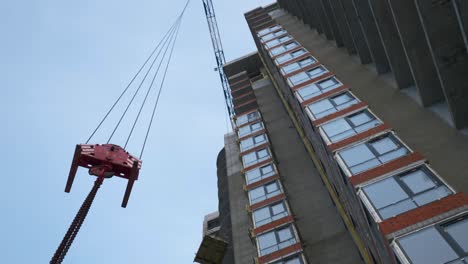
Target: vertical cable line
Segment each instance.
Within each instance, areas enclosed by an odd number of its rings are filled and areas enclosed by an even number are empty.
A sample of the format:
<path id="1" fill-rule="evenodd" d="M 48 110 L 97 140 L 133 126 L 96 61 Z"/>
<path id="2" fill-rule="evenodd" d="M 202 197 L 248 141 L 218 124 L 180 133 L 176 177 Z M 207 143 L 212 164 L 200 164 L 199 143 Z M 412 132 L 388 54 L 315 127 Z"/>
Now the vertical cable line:
<path id="1" fill-rule="evenodd" d="M 148 127 L 142 147 L 139 158 L 141 159 L 144 151 L 149 134 L 149 133 L 151 129 L 155 114 L 163 87 L 168 70 L 173 53 L 180 28 L 181 23 L 179 23 L 177 27 L 174 39 L 172 43 L 172 45 L 168 60 L 166 65 L 161 83 L 159 89 L 153 109 L 152 113 Z M 191 0 L 188 0 L 182 14 L 184 13 L 187 6 L 190 1 Z"/>
<path id="2" fill-rule="evenodd" d="M 164 48 L 167 45 L 165 44 L 170 45 L 170 41 L 167 41 L 171 39 L 175 32 L 175 28 L 177 27 L 176 23 L 177 24 L 179 19 L 177 19 L 177 22 L 172 26 L 170 36 L 165 39 L 162 47 L 158 52 L 157 56 L 155 56 L 152 62 L 143 78 L 140 83 L 138 87 L 134 93 L 125 110 L 122 114 L 118 122 L 114 128 L 112 132 L 107 141 L 107 143 L 109 143 L 120 125 L 122 121 L 140 90 L 143 85 L 143 84 L 151 71 L 159 56 L 161 52 Z"/>
<path id="3" fill-rule="evenodd" d="M 118 103 L 133 83 L 137 77 L 160 46 L 169 33 L 172 31 L 176 23 L 175 21 L 174 23 L 170 29 L 166 32 L 164 36 L 153 50 L 146 60 L 133 77 L 126 87 L 121 93 L 120 95 L 110 108 L 94 130 L 86 141 L 86 144 L 90 141 L 97 131 L 101 126 Z"/>
<path id="4" fill-rule="evenodd" d="M 166 56 L 167 52 L 168 51 L 175 36 L 175 34 L 173 34 L 170 38 L 169 44 L 166 46 L 160 62 L 155 72 L 151 82 L 148 88 L 143 101 L 141 105 L 138 113 L 134 121 L 131 129 L 125 143 L 124 148 L 126 148 L 129 141 L 136 125 L 147 100 L 148 96 L 151 91 L 153 87 L 153 85 Z M 177 27 L 181 24 L 179 19 Z"/>

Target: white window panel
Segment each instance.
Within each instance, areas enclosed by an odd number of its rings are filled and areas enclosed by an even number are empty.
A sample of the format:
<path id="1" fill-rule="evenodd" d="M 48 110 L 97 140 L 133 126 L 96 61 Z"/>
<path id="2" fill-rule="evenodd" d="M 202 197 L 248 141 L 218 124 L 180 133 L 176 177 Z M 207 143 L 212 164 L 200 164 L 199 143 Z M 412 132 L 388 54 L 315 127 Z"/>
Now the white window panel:
<path id="1" fill-rule="evenodd" d="M 242 157 L 244 168 L 254 165 L 258 163 L 266 160 L 270 158 L 271 156 L 270 152 L 268 148 L 264 148 L 264 149 L 257 150 L 247 154 L 243 155 Z"/>
<path id="2" fill-rule="evenodd" d="M 265 200 L 275 196 L 281 193 L 282 193 L 279 182 L 278 181 L 274 181 L 258 187 L 251 190 L 248 193 L 250 204 L 251 205 Z"/>
<path id="3" fill-rule="evenodd" d="M 306 106 L 312 116 L 311 115 L 312 121 L 326 116 L 346 108 L 359 102 L 358 99 L 348 92 L 344 92 L 321 100 L 310 104 Z"/>
<path id="4" fill-rule="evenodd" d="M 257 241 L 260 257 L 274 252 L 297 243 L 297 239 L 294 231 L 292 225 L 289 225 L 285 227 L 281 227 L 266 233 L 262 234 L 257 237 Z"/>
<path id="5" fill-rule="evenodd" d="M 317 96 L 323 93 L 331 90 L 341 86 L 342 84 L 341 82 L 336 79 L 336 77 L 331 77 L 323 80 L 318 81 L 300 88 L 296 92 L 296 94 L 300 101 L 302 102 Z"/>
<path id="6" fill-rule="evenodd" d="M 368 130 L 383 123 L 375 117 L 371 112 L 366 109 L 335 120 L 325 124 L 321 126 L 322 136 L 324 136 L 328 142 L 334 143 L 342 140 L 357 134 Z"/>
<path id="7" fill-rule="evenodd" d="M 270 50 L 270 54 L 271 56 L 275 56 L 293 49 L 297 47 L 299 47 L 299 45 L 298 43 L 294 41 L 280 46 L 272 49 Z"/>
<path id="8" fill-rule="evenodd" d="M 258 135 L 248 138 L 245 139 L 240 142 L 240 148 L 241 152 L 254 148 L 258 146 L 267 142 L 268 142 L 268 140 L 266 134 L 261 134 L 259 135 Z"/>
<path id="9" fill-rule="evenodd" d="M 273 31 L 280 29 L 281 27 L 280 25 L 277 25 L 270 27 L 259 31 L 257 34 L 259 36 L 261 36 Z"/>
<path id="10" fill-rule="evenodd" d="M 251 170 L 245 172 L 246 182 L 247 184 L 251 184 L 272 176 L 276 174 L 277 173 L 274 164 L 270 163 L 261 167 L 255 168 Z"/>
<path id="11" fill-rule="evenodd" d="M 252 215 L 253 215 L 254 224 L 256 228 L 263 225 L 270 223 L 276 220 L 280 219 L 289 215 L 286 205 L 284 201 L 281 201 L 281 202 L 269 205 L 253 211 Z"/>
<path id="12" fill-rule="evenodd" d="M 304 68 L 317 62 L 312 56 L 305 58 L 295 62 L 293 62 L 289 64 L 282 67 L 281 70 L 283 74 L 287 74 L 298 70 Z"/>
<path id="13" fill-rule="evenodd" d="M 265 128 L 262 122 L 256 122 L 258 123 L 253 123 L 239 128 L 238 132 L 238 136 L 239 138 L 247 136 L 259 131 L 260 131 Z"/>
<path id="14" fill-rule="evenodd" d="M 285 54 L 277 57 L 275 60 L 276 65 L 279 65 L 287 62 L 295 58 L 297 58 L 305 54 L 306 54 L 307 51 L 304 49 L 298 49 L 298 50 L 288 53 Z"/>
<path id="15" fill-rule="evenodd" d="M 266 48 L 270 48 L 278 45 L 282 43 L 284 43 L 292 39 L 293 38 L 289 35 L 288 35 L 281 37 L 267 42 L 264 44 Z"/>
<path id="16" fill-rule="evenodd" d="M 342 159 L 347 169 L 354 175 L 378 166 L 405 155 L 409 154 L 409 150 L 395 137 L 391 134 L 387 134 L 370 140 L 369 141 L 352 146 L 337 152 L 338 156 Z"/>
<path id="17" fill-rule="evenodd" d="M 261 38 L 262 42 L 265 42 L 270 40 L 276 37 L 287 33 L 284 29 L 282 29 L 277 31 L 276 31 L 266 35 L 262 37 Z"/>
<path id="18" fill-rule="evenodd" d="M 288 78 L 288 82 L 291 87 L 292 87 L 307 81 L 318 77 L 328 72 L 328 70 L 323 66 L 319 66 L 314 68 L 294 75 Z"/>
<path id="19" fill-rule="evenodd" d="M 260 118 L 260 113 L 257 111 L 256 111 L 240 116 L 239 115 L 236 119 L 236 122 L 237 126 L 240 126 L 247 123 L 251 122 Z"/>

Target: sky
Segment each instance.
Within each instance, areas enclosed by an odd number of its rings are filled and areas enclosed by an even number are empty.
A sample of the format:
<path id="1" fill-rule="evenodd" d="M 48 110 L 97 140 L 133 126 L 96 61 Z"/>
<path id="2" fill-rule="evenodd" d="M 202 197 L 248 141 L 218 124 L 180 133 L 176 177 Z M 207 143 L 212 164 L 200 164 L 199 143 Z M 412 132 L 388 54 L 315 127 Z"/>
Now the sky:
<path id="1" fill-rule="evenodd" d="M 142 0 L 61 1 L 57 0 L 27 1 L 20 0 L 0 2 L 0 109 L 1 143 L 0 164 L 3 170 L 0 197 L 0 263 L 48 263 L 92 185 L 94 180 L 83 168 L 78 172 L 71 193 L 67 194 L 63 191 L 76 143 L 83 143 L 184 6 L 185 0 L 158 1 Z M 216 158 L 223 145 L 223 135 L 227 132 L 222 91 L 218 74 L 215 70 L 215 60 L 201 0 L 192 0 L 184 17 L 179 37 L 143 159 L 143 166 L 126 210 L 119 207 L 127 181 L 115 177 L 104 182 L 85 222 L 63 263 L 191 263 L 201 241 L 203 216 L 217 210 Z M 256 50 L 242 13 L 259 6 L 269 4 L 271 0 L 223 0 L 214 2 L 227 60 L 232 60 Z M 104 143 L 116 118 L 112 116 L 90 143 Z M 142 143 L 142 122 L 129 144 L 128 151 L 138 153 Z M 123 145 L 126 125 L 112 143 Z M 143 114 L 141 121 L 148 121 L 148 114 Z M 117 110 L 124 111 L 122 104 Z"/>

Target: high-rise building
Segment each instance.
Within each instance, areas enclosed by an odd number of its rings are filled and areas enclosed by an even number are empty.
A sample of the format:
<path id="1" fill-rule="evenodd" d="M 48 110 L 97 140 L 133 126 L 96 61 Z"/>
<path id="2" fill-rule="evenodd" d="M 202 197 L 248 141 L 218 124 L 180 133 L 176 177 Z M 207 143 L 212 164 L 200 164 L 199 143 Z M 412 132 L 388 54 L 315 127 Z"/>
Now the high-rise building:
<path id="1" fill-rule="evenodd" d="M 281 0 L 274 4 L 247 12 L 245 16 L 258 51 L 225 64 L 224 71 L 228 78 L 236 116 L 234 133 L 225 135 L 225 146 L 218 156 L 218 186 L 220 235 L 230 246 L 222 263 L 285 263 L 289 264 L 324 263 L 468 263 L 468 197 L 464 194 L 468 189 L 468 53 L 467 30 L 468 5 L 466 1 L 386 0 Z"/>

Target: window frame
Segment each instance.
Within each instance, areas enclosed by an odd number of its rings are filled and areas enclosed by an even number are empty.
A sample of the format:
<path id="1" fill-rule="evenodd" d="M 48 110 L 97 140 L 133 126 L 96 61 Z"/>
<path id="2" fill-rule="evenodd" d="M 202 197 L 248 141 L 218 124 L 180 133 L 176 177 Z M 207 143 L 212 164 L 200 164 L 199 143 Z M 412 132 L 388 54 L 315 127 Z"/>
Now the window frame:
<path id="1" fill-rule="evenodd" d="M 326 67 L 322 64 L 320 64 L 310 69 L 304 70 L 306 71 L 299 72 L 294 75 L 288 77 L 287 80 L 288 84 L 291 88 L 297 86 L 306 82 L 312 80 L 321 76 L 325 74 L 330 72 L 327 67 Z M 308 79 L 305 79 L 297 83 L 293 83 L 291 80 L 291 78 L 302 73 L 304 73 L 307 75 Z M 308 73 L 314 70 L 319 69 L 317 68 L 322 68 L 325 70 L 318 75 L 314 75 L 313 77 Z"/>
<path id="2" fill-rule="evenodd" d="M 278 37 L 279 38 L 274 38 L 270 40 L 265 42 L 264 45 L 266 49 L 270 49 L 277 46 L 287 42 L 294 39 L 291 35 L 287 34 L 286 35 Z"/>
<path id="3" fill-rule="evenodd" d="M 283 218 L 291 215 L 290 212 L 289 208 L 286 202 L 284 199 L 279 201 L 256 209 L 252 211 L 252 220 L 254 228 L 257 228 L 263 226 L 272 222 Z M 267 208 L 268 208 L 269 216 L 268 218 L 262 219 L 258 221 L 257 220 L 255 216 L 255 212 L 258 211 L 266 209 Z M 274 214 L 273 211 L 273 207 L 280 204 L 282 204 L 285 210 L 278 214 Z M 266 221 L 264 220 L 270 220 L 268 221 L 264 222 Z M 275 216 L 279 216 L 280 217 L 275 217 Z"/>
<path id="4" fill-rule="evenodd" d="M 246 168 L 253 166 L 259 163 L 269 159 L 272 158 L 272 153 L 269 147 L 267 146 L 264 148 L 262 148 L 246 154 L 242 155 L 242 159 L 243 167 Z M 246 164 L 244 160 L 244 157 L 248 155 L 252 155 L 250 154 L 255 153 L 256 158 L 255 162 L 250 163 Z M 263 157 L 259 158 L 258 153 L 263 150 L 266 150 L 268 155 L 265 157 Z"/>
<path id="5" fill-rule="evenodd" d="M 288 53 L 286 53 L 282 55 L 278 56 L 274 59 L 275 63 L 277 66 L 290 62 L 290 61 L 306 54 L 310 55 L 306 49 L 302 47 L 302 48 L 292 51 Z M 287 55 L 291 56 L 290 57 L 284 61 L 280 62 L 277 60 L 280 58 Z M 300 52 L 302 51 L 304 52 L 297 56 L 293 56 L 292 54 L 296 52 Z"/>
<path id="6" fill-rule="evenodd" d="M 240 150 L 240 152 L 244 152 L 269 142 L 269 141 L 268 137 L 266 133 L 260 133 L 262 134 L 254 135 L 253 135 L 244 139 L 239 142 Z M 245 142 L 250 139 L 251 139 L 253 143 L 253 144 L 248 146 L 244 148 L 242 143 Z M 262 136 L 264 140 L 259 142 L 256 142 L 256 138 Z"/>
<path id="7" fill-rule="evenodd" d="M 257 36 L 259 36 L 260 37 L 270 33 L 273 31 L 274 31 L 278 29 L 282 29 L 281 25 L 277 24 L 275 25 L 274 25 L 270 27 L 262 29 L 257 32 Z M 262 33 L 262 31 L 265 31 L 265 32 L 266 33 Z M 266 31 L 264 30 L 268 30 Z"/>
<path id="8" fill-rule="evenodd" d="M 450 247 L 459 258 L 451 260 L 445 263 L 455 263 L 454 261 L 460 260 L 464 259 L 467 264 L 468 262 L 468 250 L 465 252 L 463 249 L 448 232 L 445 231 L 444 228 L 452 224 L 456 223 L 460 221 L 468 221 L 468 212 L 464 211 L 464 212 L 454 216 L 413 231 L 396 237 L 392 240 L 391 246 L 398 260 L 403 264 L 411 264 L 412 261 L 404 249 L 400 242 L 401 239 L 411 235 L 417 234 L 419 232 L 433 228 L 442 237 L 444 242 Z"/>
<path id="9" fill-rule="evenodd" d="M 299 259 L 299 264 L 306 264 L 306 262 L 302 253 L 297 253 L 299 254 L 288 255 L 290 256 L 283 257 L 280 259 L 270 264 L 288 264 L 285 262 L 292 260 L 296 258 Z"/>
<path id="10" fill-rule="evenodd" d="M 245 126 L 240 127 L 237 132 L 238 136 L 238 138 L 243 138 L 251 135 L 257 132 L 261 131 L 265 129 L 264 125 L 262 121 L 260 121 L 258 122 L 249 124 Z M 249 127 L 249 132 L 248 132 L 245 134 L 241 135 L 240 133 L 240 129 L 245 127 Z M 260 128 L 256 130 L 252 130 L 252 126 L 257 124 L 260 124 Z"/>
<path id="11" fill-rule="evenodd" d="M 304 69 L 304 68 L 315 64 L 318 63 L 317 59 L 314 57 L 310 55 L 308 56 L 303 58 L 296 61 L 294 61 L 284 65 L 285 66 L 280 67 L 280 70 L 283 75 L 286 75 L 302 69 Z M 295 63 L 298 67 L 292 70 L 288 71 L 285 70 L 286 67 L 294 65 Z M 301 61 L 302 62 L 309 59 L 313 60 L 312 61 L 312 63 L 304 65 L 301 64 Z"/>
<path id="12" fill-rule="evenodd" d="M 405 200 L 413 200 L 414 197 L 418 195 L 423 194 L 431 190 L 433 190 L 439 187 L 444 186 L 452 193 L 448 195 L 451 195 L 455 193 L 454 189 L 449 185 L 431 168 L 427 164 L 423 163 L 407 168 L 402 171 L 393 172 L 383 177 L 380 177 L 372 181 L 366 183 L 358 187 L 358 195 L 363 203 L 365 208 L 364 209 L 368 211 L 374 220 L 375 222 L 379 223 L 392 217 L 384 218 L 379 211 L 384 208 L 394 205 L 395 203 L 385 206 L 379 209 L 376 207 L 374 202 L 370 198 L 368 194 L 366 193 L 365 188 L 390 178 L 394 178 L 400 188 L 407 194 L 408 198 L 398 201 L 397 203 L 401 202 Z M 417 171 L 421 170 L 426 173 L 431 180 L 437 184 L 434 187 L 415 193 L 405 184 L 401 178 Z M 407 211 L 396 214 L 398 215 L 407 212 Z M 418 208 L 425 205 L 417 206 L 414 208 Z M 438 200 L 437 199 L 431 202 Z"/>
<path id="13" fill-rule="evenodd" d="M 283 193 L 283 189 L 281 183 L 277 180 L 273 180 L 275 181 L 268 182 L 252 189 L 247 192 L 248 194 L 249 205 L 251 206 L 258 203 L 266 200 L 281 194 Z M 253 199 L 251 195 L 252 195 L 252 191 L 256 190 L 262 188 L 263 190 L 264 195 L 260 197 Z M 273 185 L 271 184 L 275 184 L 277 188 L 275 191 L 268 193 L 268 186 Z"/>
<path id="14" fill-rule="evenodd" d="M 409 155 L 413 153 L 412 149 L 407 146 L 400 138 L 396 136 L 394 132 L 384 132 L 375 135 L 372 137 L 365 140 L 336 151 L 335 155 L 335 159 L 348 177 L 350 177 L 378 167 L 382 165 L 402 157 Z M 350 167 L 348 167 L 347 162 L 342 158 L 341 153 L 352 148 L 359 146 L 360 145 L 365 145 L 370 152 L 374 155 L 374 158 L 367 160 L 361 162 Z M 380 154 L 378 152 L 371 144 L 385 138 L 390 138 L 394 144 L 399 145 L 397 149 L 389 151 L 383 154 Z M 382 163 L 378 158 L 383 156 L 401 148 L 408 150 L 406 154 Z M 372 160 L 376 160 L 380 162 L 380 164 L 376 166 L 368 168 L 364 170 L 354 173 L 351 170 L 351 168 L 361 165 Z M 375 155 L 379 154 L 379 156 Z"/>
<path id="15" fill-rule="evenodd" d="M 237 127 L 240 127 L 251 122 L 261 119 L 261 115 L 260 111 L 256 110 L 236 117 L 236 122 L 235 122 Z M 238 122 L 239 118 L 244 117 L 242 116 L 246 116 L 247 120 L 245 122 L 239 123 Z M 249 115 L 253 114 L 255 113 L 258 115 L 255 117 L 251 118 Z"/>
<path id="16" fill-rule="evenodd" d="M 319 129 L 320 134 L 326 143 L 327 145 L 339 142 L 350 137 L 354 136 L 369 130 L 379 125 L 383 125 L 383 121 L 376 116 L 369 108 L 364 108 L 351 112 L 322 124 L 320 124 Z M 347 136 L 336 141 L 332 141 L 332 140 L 323 127 L 339 120 L 343 120 L 352 128 L 341 132 L 333 136 L 334 137 L 340 135 L 349 131 L 353 131 L 355 134 Z M 364 112 L 367 116 L 371 116 L 373 119 L 357 126 L 349 119 L 352 117 L 360 114 Z M 374 121 L 376 121 L 379 123 L 373 127 L 360 131 L 361 132 L 356 131 L 356 127 L 357 128 Z"/>
<path id="17" fill-rule="evenodd" d="M 263 233 L 258 235 L 256 238 L 257 250 L 259 256 L 264 256 L 278 251 L 289 246 L 293 245 L 298 243 L 299 239 L 295 228 L 293 224 L 287 224 L 275 228 L 275 229 Z M 274 232 L 276 244 L 263 249 L 260 246 L 259 238 L 264 235 L 268 234 Z M 278 233 L 283 230 L 287 230 L 285 229 L 289 229 L 293 237 L 289 239 L 284 241 L 280 241 L 279 235 Z M 287 242 L 291 244 L 286 245 L 281 247 L 280 244 Z M 277 248 L 272 251 L 268 250 L 271 248 Z M 267 249 L 268 251 L 264 253 Z M 290 241 L 294 242 L 290 243 Z"/>
<path id="18" fill-rule="evenodd" d="M 335 75 L 327 77 L 326 77 L 317 81 L 302 87 L 298 88 L 295 92 L 296 97 L 301 103 L 308 100 L 320 95 L 326 92 L 331 91 L 340 87 L 344 85 L 343 84 Z M 312 94 L 310 95 L 314 95 L 307 98 L 305 98 L 301 95 L 300 91 L 304 89 L 309 87 L 310 86 L 315 86 L 320 91 Z M 330 88 L 323 88 L 320 84 L 320 83 L 328 81 L 328 80 L 333 79 L 336 81 L 336 87 Z"/>
<path id="19" fill-rule="evenodd" d="M 296 40 L 292 39 L 292 41 L 280 44 L 280 46 L 271 49 L 267 52 L 269 53 L 271 57 L 279 56 L 279 55 L 292 50 L 293 49 L 298 47 L 302 47 Z M 287 45 L 295 43 L 295 46 L 290 48 L 285 48 Z M 276 53 L 274 53 L 275 50 L 279 50 L 281 47 L 282 49 L 280 52 Z"/>
<path id="20" fill-rule="evenodd" d="M 249 170 L 244 172 L 244 176 L 246 184 L 249 185 L 267 178 L 272 177 L 279 174 L 275 164 L 272 162 L 261 166 L 253 168 Z M 248 173 L 256 170 L 259 170 L 260 174 L 261 175 L 251 180 L 248 179 Z M 269 173 L 263 174 L 262 168 L 269 167 L 267 166 L 271 166 L 272 168 L 272 173 Z"/>
<path id="21" fill-rule="evenodd" d="M 312 102 L 304 106 L 306 112 L 311 120 L 314 121 L 324 117 L 350 107 L 361 102 L 359 98 L 354 95 L 351 91 L 347 90 L 345 91 L 341 91 L 337 93 L 335 93 L 325 98 L 315 101 Z M 333 105 L 333 107 L 321 112 L 314 114 L 309 108 L 311 105 L 327 100 Z M 352 95 L 350 96 L 354 98 L 351 100 L 346 102 L 345 104 L 337 105 L 332 99 L 340 96 L 344 94 L 347 94 Z M 337 110 L 336 111 L 329 113 L 323 116 L 317 117 L 315 115 L 324 113 L 325 112 L 330 110 L 331 109 Z M 352 102 L 354 102 L 353 103 L 342 109 L 338 109 L 339 106 L 341 108 L 341 106 L 349 103 Z"/>
<path id="22" fill-rule="evenodd" d="M 262 37 L 259 37 L 261 42 L 264 43 L 265 43 L 275 38 L 276 37 L 278 37 L 288 33 L 285 29 L 281 28 L 277 30 L 276 30 L 261 36 Z M 263 39 L 267 36 L 269 36 L 270 35 L 272 36 L 267 39 Z M 281 32 L 279 35 L 278 32 Z"/>

